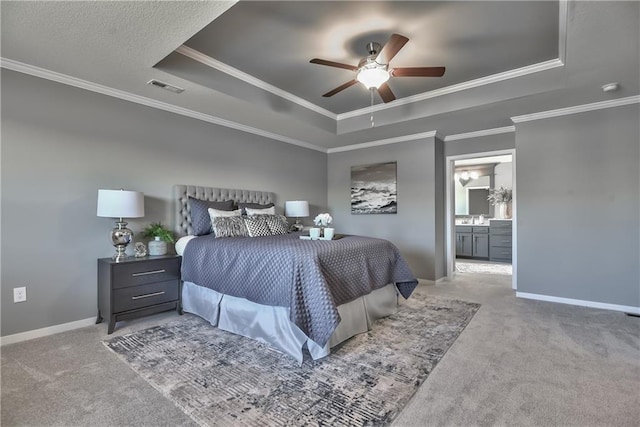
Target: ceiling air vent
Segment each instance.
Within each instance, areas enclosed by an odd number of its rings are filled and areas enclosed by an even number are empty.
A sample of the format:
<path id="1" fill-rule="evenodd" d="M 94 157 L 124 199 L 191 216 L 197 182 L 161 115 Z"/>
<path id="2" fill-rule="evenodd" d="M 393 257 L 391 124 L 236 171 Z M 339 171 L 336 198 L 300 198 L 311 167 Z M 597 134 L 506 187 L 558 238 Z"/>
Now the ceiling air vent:
<path id="1" fill-rule="evenodd" d="M 153 79 L 146 83 L 152 85 L 153 85 L 164 89 L 175 93 L 180 93 L 184 91 L 184 89 L 164 82 L 159 81 L 155 79 Z"/>

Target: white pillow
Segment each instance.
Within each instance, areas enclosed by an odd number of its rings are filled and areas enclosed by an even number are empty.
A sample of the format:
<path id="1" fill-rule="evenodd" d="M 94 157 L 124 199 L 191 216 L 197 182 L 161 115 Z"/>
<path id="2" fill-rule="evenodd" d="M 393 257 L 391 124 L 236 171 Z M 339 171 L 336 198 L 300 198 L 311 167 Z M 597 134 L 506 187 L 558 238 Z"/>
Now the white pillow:
<path id="1" fill-rule="evenodd" d="M 273 207 L 259 209 L 245 208 L 247 215 L 275 215 L 275 206 L 271 206 Z"/>
<path id="2" fill-rule="evenodd" d="M 208 208 L 209 215 L 211 219 L 218 217 L 226 217 L 237 216 L 241 216 L 241 211 L 240 209 L 232 211 L 228 211 L 220 210 L 212 208 Z"/>

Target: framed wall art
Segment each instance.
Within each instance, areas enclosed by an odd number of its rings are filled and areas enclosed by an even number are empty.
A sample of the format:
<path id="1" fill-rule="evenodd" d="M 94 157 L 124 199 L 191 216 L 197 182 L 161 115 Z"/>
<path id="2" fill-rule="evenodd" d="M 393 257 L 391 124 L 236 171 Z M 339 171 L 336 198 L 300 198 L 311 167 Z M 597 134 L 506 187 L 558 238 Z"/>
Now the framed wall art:
<path id="1" fill-rule="evenodd" d="M 351 167 L 351 214 L 393 214 L 397 213 L 397 195 L 396 191 L 397 171 L 397 162 L 390 162 L 371 164 Z"/>

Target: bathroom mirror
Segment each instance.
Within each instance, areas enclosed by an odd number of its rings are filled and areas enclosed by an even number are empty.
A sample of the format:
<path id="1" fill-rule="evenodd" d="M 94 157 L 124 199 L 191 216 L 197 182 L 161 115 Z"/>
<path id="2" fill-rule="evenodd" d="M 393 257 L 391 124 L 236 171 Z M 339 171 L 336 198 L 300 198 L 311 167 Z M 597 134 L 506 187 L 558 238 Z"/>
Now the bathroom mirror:
<path id="1" fill-rule="evenodd" d="M 491 206 L 487 198 L 489 194 L 489 186 L 485 187 L 467 187 L 468 215 L 482 215 L 489 216 L 491 212 Z"/>

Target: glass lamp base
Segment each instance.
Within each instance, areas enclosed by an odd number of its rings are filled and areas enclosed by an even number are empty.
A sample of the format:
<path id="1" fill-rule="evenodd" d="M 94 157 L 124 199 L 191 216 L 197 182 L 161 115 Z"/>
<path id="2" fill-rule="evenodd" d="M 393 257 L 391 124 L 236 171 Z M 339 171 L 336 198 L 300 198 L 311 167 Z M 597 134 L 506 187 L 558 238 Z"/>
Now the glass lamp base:
<path id="1" fill-rule="evenodd" d="M 128 224 L 120 219 L 121 220 L 116 222 L 116 226 L 111 232 L 111 242 L 116 247 L 116 252 L 111 258 L 117 262 L 127 259 L 126 249 L 128 245 L 131 241 L 133 237 L 133 232 L 125 226 Z"/>

